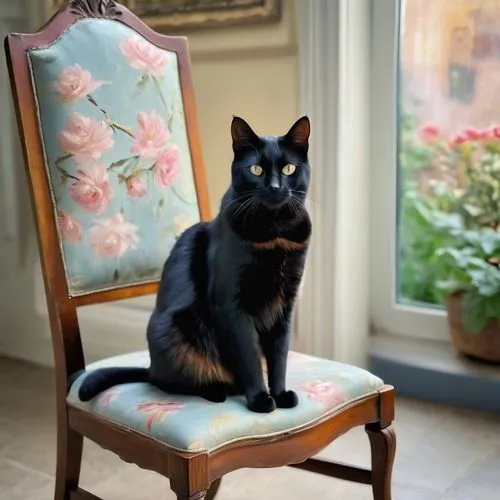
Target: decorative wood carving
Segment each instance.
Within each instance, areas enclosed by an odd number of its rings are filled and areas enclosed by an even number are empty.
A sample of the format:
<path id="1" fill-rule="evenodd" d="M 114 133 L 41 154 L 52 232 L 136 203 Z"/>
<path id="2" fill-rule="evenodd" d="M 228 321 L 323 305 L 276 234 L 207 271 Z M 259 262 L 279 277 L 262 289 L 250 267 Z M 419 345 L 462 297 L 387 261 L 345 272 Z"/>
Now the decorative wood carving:
<path id="1" fill-rule="evenodd" d="M 122 14 L 121 10 L 114 0 L 70 0 L 69 5 L 69 11 L 74 14 L 78 15 L 82 17 L 101 18 L 115 19 L 121 16 Z"/>

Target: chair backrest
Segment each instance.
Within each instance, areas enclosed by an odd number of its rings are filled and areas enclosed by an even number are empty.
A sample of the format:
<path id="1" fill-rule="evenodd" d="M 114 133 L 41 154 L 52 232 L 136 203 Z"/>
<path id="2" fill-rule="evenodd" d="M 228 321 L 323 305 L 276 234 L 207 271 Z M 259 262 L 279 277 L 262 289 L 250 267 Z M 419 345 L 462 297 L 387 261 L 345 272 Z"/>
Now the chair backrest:
<path id="1" fill-rule="evenodd" d="M 6 39 L 6 49 L 16 110 L 37 227 L 57 365 L 63 364 L 67 376 L 84 366 L 76 309 L 80 305 L 132 297 L 155 292 L 163 264 L 177 237 L 187 226 L 210 217 L 204 170 L 198 135 L 187 42 L 185 38 L 160 35 L 149 28 L 127 9 L 111 0 L 72 0 L 35 34 L 11 34 Z"/>

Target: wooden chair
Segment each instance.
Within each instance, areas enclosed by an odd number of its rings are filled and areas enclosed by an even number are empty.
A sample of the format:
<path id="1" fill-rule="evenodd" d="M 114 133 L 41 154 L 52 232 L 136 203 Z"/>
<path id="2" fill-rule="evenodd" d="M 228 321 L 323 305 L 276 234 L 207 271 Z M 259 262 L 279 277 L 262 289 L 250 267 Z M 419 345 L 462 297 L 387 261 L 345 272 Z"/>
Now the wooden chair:
<path id="1" fill-rule="evenodd" d="M 155 293 L 167 251 L 186 225 L 210 218 L 206 184 L 198 134 L 187 44 L 185 38 L 164 36 L 152 31 L 128 10 L 111 0 L 72 0 L 37 33 L 7 36 L 6 47 L 12 87 L 35 215 L 50 318 L 56 370 L 58 443 L 55 500 L 89 500 L 98 498 L 78 487 L 84 436 L 119 455 L 123 459 L 166 476 L 178 499 L 213 499 L 224 475 L 239 468 L 292 466 L 343 479 L 372 485 L 374 500 L 389 500 L 396 437 L 390 427 L 394 414 L 393 389 L 362 369 L 292 353 L 290 359 L 290 385 L 298 391 L 301 404 L 294 410 L 278 410 L 267 416 L 250 413 L 238 397 L 218 405 L 193 398 L 172 398 L 145 384 L 127 384 L 110 390 L 86 404 L 78 400 L 77 388 L 88 369 L 84 360 L 77 314 L 79 306 Z M 372 471 L 311 458 L 346 431 L 365 424 L 372 448 Z M 147 353 L 106 360 L 107 364 L 147 364 Z M 210 422 L 197 421 L 197 441 L 190 421 L 209 412 Z"/>

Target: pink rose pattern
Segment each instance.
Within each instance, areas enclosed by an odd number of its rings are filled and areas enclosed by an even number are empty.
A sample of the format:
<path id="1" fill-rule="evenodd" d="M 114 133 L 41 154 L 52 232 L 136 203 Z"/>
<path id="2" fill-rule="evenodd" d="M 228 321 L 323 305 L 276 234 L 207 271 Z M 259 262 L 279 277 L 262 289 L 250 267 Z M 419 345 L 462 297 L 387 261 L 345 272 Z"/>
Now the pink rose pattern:
<path id="1" fill-rule="evenodd" d="M 177 178 L 179 174 L 179 150 L 177 146 L 173 146 L 172 148 L 166 149 L 156 158 L 154 169 L 154 175 L 156 184 L 161 188 L 169 187 Z"/>
<path id="2" fill-rule="evenodd" d="M 113 199 L 122 195 L 116 191 L 123 189 L 129 199 L 134 200 L 148 196 L 152 185 L 161 190 L 171 188 L 174 196 L 187 203 L 172 186 L 180 175 L 180 148 L 172 142 L 171 126 L 174 109 L 168 111 L 160 83 L 170 61 L 170 55 L 139 36 L 133 36 L 123 40 L 118 47 L 130 67 L 142 72 L 137 88 L 150 82 L 164 107 L 166 113 L 160 113 L 157 109 L 139 111 L 136 116 L 136 125 L 120 124 L 111 118 L 112 113 L 98 104 L 100 88 L 107 83 L 77 63 L 62 69 L 50 87 L 61 103 L 71 106 L 86 100 L 83 105 L 89 107 L 89 113 L 72 111 L 62 129 L 57 134 L 58 145 L 61 152 L 55 163 L 55 168 L 61 175 L 61 187 L 78 208 L 87 214 L 104 217 L 93 221 L 86 236 L 81 219 L 70 210 L 57 209 L 57 221 L 61 239 L 68 244 L 89 244 L 98 259 L 118 259 L 131 250 L 136 249 L 140 242 L 140 229 L 122 213 L 107 213 Z M 130 144 L 129 149 L 132 156 L 110 163 L 104 157 L 114 147 L 116 134 L 126 137 Z M 58 203 L 64 194 L 56 194 Z M 70 161 L 76 164 L 72 171 Z M 164 206 L 161 198 L 159 205 Z"/>
<path id="3" fill-rule="evenodd" d="M 100 164 L 95 164 L 85 169 L 78 169 L 76 173 L 77 179 L 72 182 L 69 191 L 71 198 L 83 208 L 87 212 L 95 214 L 102 214 L 106 209 L 112 196 L 112 191 L 109 183 L 108 174 L 106 168 Z"/>
<path id="4" fill-rule="evenodd" d="M 121 42 L 120 49 L 126 58 L 131 67 L 138 70 L 149 73 L 154 76 L 162 76 L 165 68 L 168 62 L 168 57 L 165 52 L 139 36 L 134 36 Z"/>
<path id="5" fill-rule="evenodd" d="M 59 230 L 64 240 L 69 243 L 74 244 L 80 242 L 82 238 L 82 228 L 79 222 L 74 219 L 71 215 L 66 212 L 62 210 L 58 210 L 57 219 L 58 217 L 58 224 Z"/>
<path id="6" fill-rule="evenodd" d="M 112 257 L 120 257 L 124 255 L 127 250 L 135 248 L 139 241 L 138 230 L 137 226 L 124 220 L 124 215 L 120 213 L 112 217 L 103 221 L 98 221 L 96 225 L 91 228 L 89 232 L 89 239 L 90 243 L 94 249 L 96 256 L 101 258 Z"/>
<path id="7" fill-rule="evenodd" d="M 135 155 L 139 155 L 141 159 L 157 158 L 160 152 L 162 147 L 166 144 L 170 137 L 168 130 L 164 121 L 154 110 L 151 113 L 139 112 L 137 117 L 138 129 L 135 135 L 136 140 L 130 151 Z"/>
<path id="8" fill-rule="evenodd" d="M 342 387 L 331 382 L 318 380 L 305 384 L 302 388 L 303 392 L 311 399 L 326 407 L 332 408 L 341 404 L 347 400 L 348 396 Z"/>
<path id="9" fill-rule="evenodd" d="M 82 68 L 77 64 L 67 68 L 61 72 L 57 80 L 53 85 L 54 89 L 58 92 L 61 102 L 66 103 L 73 103 L 85 98 L 105 83 L 103 81 L 93 80 L 90 72 Z"/>
<path id="10" fill-rule="evenodd" d="M 65 128 L 59 135 L 59 144 L 62 151 L 67 154 L 72 155 L 76 163 L 83 164 L 100 159 L 104 153 L 112 148 L 114 143 L 112 136 L 113 134 L 112 130 L 105 121 L 98 121 L 83 115 L 77 112 L 74 112 L 67 123 Z"/>
<path id="11" fill-rule="evenodd" d="M 147 193 L 147 189 L 143 179 L 138 176 L 134 176 L 136 177 L 131 177 L 127 178 L 126 183 L 128 194 L 131 198 L 138 198 L 143 196 Z"/>

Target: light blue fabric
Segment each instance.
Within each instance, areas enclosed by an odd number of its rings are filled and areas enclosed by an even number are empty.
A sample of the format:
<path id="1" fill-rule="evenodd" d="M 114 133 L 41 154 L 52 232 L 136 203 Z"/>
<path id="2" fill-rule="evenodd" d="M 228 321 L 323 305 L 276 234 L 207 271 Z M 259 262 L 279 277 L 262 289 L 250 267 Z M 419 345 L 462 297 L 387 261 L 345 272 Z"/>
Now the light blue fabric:
<path id="1" fill-rule="evenodd" d="M 289 388 L 295 390 L 299 396 L 299 405 L 293 409 L 278 409 L 269 414 L 258 414 L 247 410 L 243 397 L 233 397 L 222 403 L 212 403 L 200 398 L 167 394 L 146 383 L 123 384 L 107 390 L 89 402 L 81 402 L 78 397 L 78 389 L 88 372 L 100 367 L 111 366 L 149 366 L 149 354 L 145 351 L 106 359 L 88 366 L 87 372 L 79 377 L 72 386 L 68 398 L 68 404 L 102 416 L 111 421 L 151 437 L 179 450 L 196 451 L 212 450 L 226 443 L 247 438 L 255 438 L 287 432 L 308 425 L 352 401 L 376 392 L 383 386 L 382 380 L 362 369 L 352 366 L 293 352 L 289 356 L 287 383 Z"/>
<path id="2" fill-rule="evenodd" d="M 101 19 L 84 19 L 75 23 L 49 47 L 31 50 L 30 57 L 46 157 L 59 224 L 59 232 L 70 291 L 74 295 L 111 287 L 159 279 L 164 261 L 178 236 L 186 227 L 200 220 L 192 168 L 176 54 L 159 49 L 119 22 Z M 160 119 L 149 120 L 138 151 L 130 152 L 139 139 L 138 112 L 151 116 L 154 111 Z M 82 131 L 82 118 L 68 128 L 75 111 L 85 118 L 88 128 Z M 179 161 L 174 156 L 160 156 L 177 148 Z M 153 143 L 150 149 L 146 150 L 148 129 Z M 61 140 L 61 135 L 64 130 L 74 135 Z M 90 178 L 80 173 L 89 169 Z M 94 132 L 94 136 L 85 135 L 89 130 Z M 115 164 L 128 158 L 132 160 Z"/>

